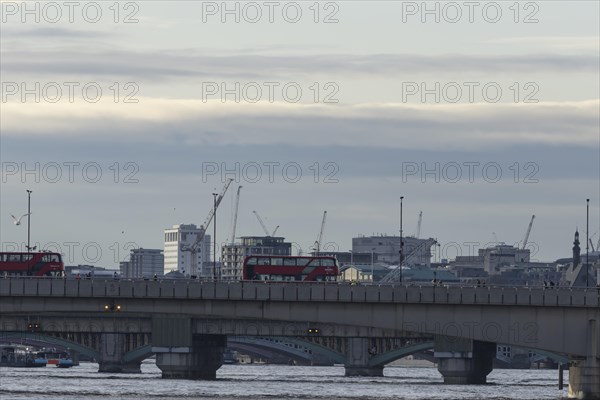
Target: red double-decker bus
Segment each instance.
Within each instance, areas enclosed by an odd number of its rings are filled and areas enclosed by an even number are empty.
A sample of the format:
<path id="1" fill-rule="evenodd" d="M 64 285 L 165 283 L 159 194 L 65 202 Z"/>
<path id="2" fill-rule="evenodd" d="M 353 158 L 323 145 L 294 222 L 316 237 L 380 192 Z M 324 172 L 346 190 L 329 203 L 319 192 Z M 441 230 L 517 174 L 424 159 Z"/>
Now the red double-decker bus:
<path id="1" fill-rule="evenodd" d="M 284 256 L 252 255 L 245 258 L 243 266 L 243 279 L 248 280 L 271 281 L 336 281 L 338 276 L 339 270 L 336 258 L 324 256 Z"/>
<path id="2" fill-rule="evenodd" d="M 64 266 L 61 255 L 57 253 L 45 252 L 15 253 L 17 252 L 5 252 L 0 254 L 0 276 L 43 276 L 60 277 L 64 276 Z"/>

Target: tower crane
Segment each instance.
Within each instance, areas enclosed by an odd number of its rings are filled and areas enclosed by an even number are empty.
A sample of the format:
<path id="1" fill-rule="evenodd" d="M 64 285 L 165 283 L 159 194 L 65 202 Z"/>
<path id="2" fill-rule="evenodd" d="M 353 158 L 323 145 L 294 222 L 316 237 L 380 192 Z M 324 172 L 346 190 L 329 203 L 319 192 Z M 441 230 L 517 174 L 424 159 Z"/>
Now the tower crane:
<path id="1" fill-rule="evenodd" d="M 182 246 L 182 251 L 188 251 L 191 253 L 190 260 L 189 270 L 191 273 L 194 262 L 197 262 L 197 254 L 198 248 L 200 244 L 204 238 L 206 231 L 213 218 L 216 211 L 233 179 L 229 178 L 223 188 L 221 192 L 218 196 L 214 205 L 211 209 L 201 228 L 200 232 L 197 237 L 195 242 L 191 245 L 186 247 Z"/>
<path id="2" fill-rule="evenodd" d="M 315 243 L 315 247 L 317 254 L 319 253 L 321 248 L 323 237 L 324 230 L 326 222 L 327 211 L 324 211 L 320 230 L 318 237 Z"/>
<path id="3" fill-rule="evenodd" d="M 238 211 L 239 205 L 240 193 L 242 186 L 240 185 L 237 190 L 236 198 L 235 207 L 232 226 L 231 233 L 230 244 L 234 245 L 235 239 L 236 228 L 237 222 Z"/>
<path id="4" fill-rule="evenodd" d="M 593 245 L 593 239 L 598 233 L 599 232 L 595 232 L 594 234 L 589 237 L 589 244 L 592 249 L 592 252 L 599 251 L 600 251 L 600 237 L 596 246 Z"/>
<path id="5" fill-rule="evenodd" d="M 271 234 L 269 232 L 265 224 L 260 216 L 257 211 L 253 211 L 253 212 L 258 220 L 266 236 L 275 236 L 276 233 L 280 226 L 278 224 L 275 228 Z"/>
<path id="6" fill-rule="evenodd" d="M 265 233 L 266 236 L 271 236 L 262 219 L 258 213 L 256 212 L 258 211 L 253 211 L 253 212 L 258 220 L 262 228 Z"/>
<path id="7" fill-rule="evenodd" d="M 415 237 L 416 238 L 418 239 L 420 236 L 421 227 L 422 219 L 423 212 L 421 210 L 419 213 L 418 220 L 417 229 Z"/>
<path id="8" fill-rule="evenodd" d="M 532 215 L 531 219 L 528 226 L 524 239 L 521 249 L 523 250 L 525 249 L 528 242 L 532 227 L 534 219 L 535 219 L 535 215 Z"/>

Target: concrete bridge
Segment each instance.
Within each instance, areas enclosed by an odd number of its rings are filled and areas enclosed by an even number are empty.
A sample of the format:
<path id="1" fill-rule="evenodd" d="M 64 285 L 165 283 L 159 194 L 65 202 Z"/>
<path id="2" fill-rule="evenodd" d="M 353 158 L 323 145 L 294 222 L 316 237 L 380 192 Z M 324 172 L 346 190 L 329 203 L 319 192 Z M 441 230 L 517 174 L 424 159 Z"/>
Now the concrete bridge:
<path id="1" fill-rule="evenodd" d="M 574 398 L 600 398 L 600 297 L 597 289 L 470 287 L 448 287 L 385 285 L 352 286 L 343 284 L 302 283 L 204 282 L 189 280 L 176 281 L 74 280 L 14 278 L 0 280 L 0 332 L 21 332 L 35 330 L 52 336 L 68 335 L 96 341 L 101 370 L 135 368 L 135 359 L 125 355 L 150 344 L 165 378 L 214 378 L 221 363 L 227 336 L 348 337 L 345 362 L 347 374 L 381 374 L 383 367 L 372 362 L 379 354 L 371 349 L 369 340 L 375 338 L 432 338 L 439 369 L 446 382 L 481 383 L 490 371 L 496 342 L 561 354 L 570 359 L 570 395 Z"/>

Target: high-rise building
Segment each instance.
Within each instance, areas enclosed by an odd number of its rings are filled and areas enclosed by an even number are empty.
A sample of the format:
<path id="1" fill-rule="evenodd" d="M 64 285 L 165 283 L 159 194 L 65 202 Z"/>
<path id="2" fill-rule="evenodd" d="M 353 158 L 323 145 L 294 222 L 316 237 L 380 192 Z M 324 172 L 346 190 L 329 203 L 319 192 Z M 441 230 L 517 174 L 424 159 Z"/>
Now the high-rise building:
<path id="1" fill-rule="evenodd" d="M 498 245 L 478 250 L 479 255 L 483 260 L 483 266 L 485 271 L 490 275 L 500 274 L 502 268 L 520 263 L 530 263 L 530 249 L 521 249 L 511 245 L 507 245 L 503 243 L 496 244 Z"/>
<path id="2" fill-rule="evenodd" d="M 284 242 L 285 237 L 257 236 L 246 236 L 241 238 L 242 243 L 225 245 L 222 248 L 221 267 L 220 276 L 222 280 L 241 280 L 243 271 L 243 261 L 246 256 L 251 255 L 278 255 L 287 256 L 291 255 L 291 242 Z"/>
<path id="3" fill-rule="evenodd" d="M 205 235 L 196 249 L 196 260 L 191 260 L 192 255 L 191 246 L 196 242 L 198 237 L 203 231 L 203 227 L 198 228 L 195 224 L 180 224 L 164 230 L 164 272 L 177 271 L 186 275 L 195 275 L 201 277 L 208 277 L 210 274 L 209 264 L 211 251 L 211 235 Z"/>
<path id="4" fill-rule="evenodd" d="M 149 249 L 139 248 L 137 249 L 131 249 L 129 262 L 122 262 L 120 266 L 121 277 L 126 278 L 151 278 L 155 275 L 160 276 L 164 275 L 164 263 L 163 250 L 157 249 Z"/>
<path id="5" fill-rule="evenodd" d="M 393 236 L 382 235 L 380 236 L 361 236 L 352 238 L 352 251 L 354 254 L 361 253 L 374 254 L 374 258 L 379 262 L 387 264 L 398 264 L 400 255 L 400 236 Z M 416 265 L 430 265 L 432 255 L 431 250 L 428 246 L 422 247 L 428 239 L 421 239 L 409 236 L 403 237 L 403 259 L 406 259 L 414 250 L 418 251 L 414 258 L 412 263 Z"/>

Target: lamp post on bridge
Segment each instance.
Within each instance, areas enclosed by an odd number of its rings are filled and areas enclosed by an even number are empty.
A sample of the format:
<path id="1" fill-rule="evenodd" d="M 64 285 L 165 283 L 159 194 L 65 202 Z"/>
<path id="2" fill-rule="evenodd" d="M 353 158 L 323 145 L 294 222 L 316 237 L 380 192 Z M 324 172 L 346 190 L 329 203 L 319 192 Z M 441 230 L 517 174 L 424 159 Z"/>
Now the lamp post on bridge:
<path id="1" fill-rule="evenodd" d="M 403 220 L 403 200 L 404 196 L 401 196 L 400 199 L 400 241 L 399 260 L 399 264 L 398 268 L 400 269 L 400 274 L 399 278 L 401 284 L 402 282 L 402 273 L 403 251 L 403 230 L 402 226 Z"/>
<path id="2" fill-rule="evenodd" d="M 28 197 L 28 216 L 27 214 L 28 220 L 28 234 L 27 247 L 27 251 L 28 253 L 31 252 L 30 239 L 30 227 L 31 213 L 30 209 L 31 199 L 31 195 L 32 191 L 27 189 Z"/>
<path id="3" fill-rule="evenodd" d="M 589 287 L 589 202 L 590 198 L 586 199 L 586 288 Z"/>
<path id="4" fill-rule="evenodd" d="M 213 261 L 212 278 L 213 282 L 215 280 L 216 272 L 216 253 L 217 249 L 216 244 L 216 236 L 217 214 L 217 198 L 218 194 L 216 193 L 212 193 L 214 201 L 213 204 L 213 217 L 214 221 L 213 222 Z"/>
<path id="5" fill-rule="evenodd" d="M 374 283 L 374 252 L 375 248 L 372 248 L 371 251 L 371 282 Z"/>

